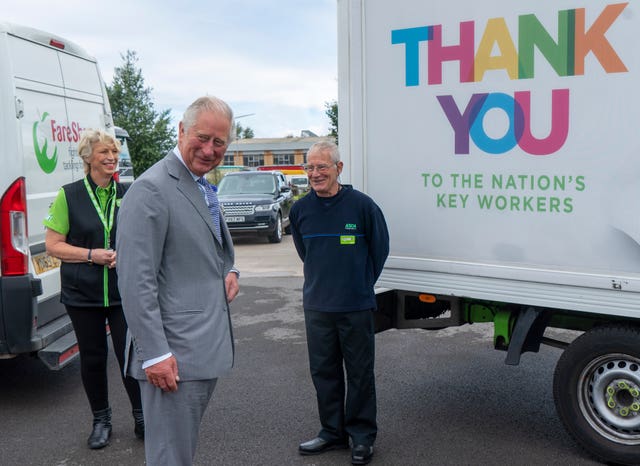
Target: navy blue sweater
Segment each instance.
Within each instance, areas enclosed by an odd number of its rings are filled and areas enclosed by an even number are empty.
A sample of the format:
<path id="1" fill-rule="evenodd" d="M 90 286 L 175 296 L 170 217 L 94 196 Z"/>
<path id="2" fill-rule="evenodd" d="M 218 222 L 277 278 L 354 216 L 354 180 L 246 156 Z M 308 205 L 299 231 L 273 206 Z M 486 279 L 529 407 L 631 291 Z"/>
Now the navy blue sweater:
<path id="1" fill-rule="evenodd" d="M 305 310 L 336 312 L 367 310 L 376 308 L 374 285 L 381 272 L 389 251 L 389 236 L 385 220 L 381 210 L 371 198 L 347 185 L 343 185 L 341 190 L 334 196 L 328 198 L 320 197 L 313 191 L 294 203 L 290 213 L 291 231 L 296 249 L 304 264 L 303 306 Z"/>

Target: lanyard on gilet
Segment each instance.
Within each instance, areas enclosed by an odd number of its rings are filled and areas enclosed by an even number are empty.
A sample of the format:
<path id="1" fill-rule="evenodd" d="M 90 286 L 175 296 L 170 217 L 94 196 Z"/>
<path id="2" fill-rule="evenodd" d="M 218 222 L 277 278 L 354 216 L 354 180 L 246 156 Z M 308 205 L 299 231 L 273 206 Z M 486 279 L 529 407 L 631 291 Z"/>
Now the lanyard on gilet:
<path id="1" fill-rule="evenodd" d="M 109 208 L 108 218 L 106 218 L 102 209 L 99 204 L 99 203 L 86 176 L 84 182 L 86 188 L 89 196 L 100 219 L 104 227 L 104 245 L 105 249 L 110 249 L 110 242 L 111 230 L 114 222 L 116 189 L 115 188 L 115 184 L 111 185 L 111 192 L 107 200 L 107 205 L 109 205 L 109 200 L 111 200 L 110 210 Z"/>

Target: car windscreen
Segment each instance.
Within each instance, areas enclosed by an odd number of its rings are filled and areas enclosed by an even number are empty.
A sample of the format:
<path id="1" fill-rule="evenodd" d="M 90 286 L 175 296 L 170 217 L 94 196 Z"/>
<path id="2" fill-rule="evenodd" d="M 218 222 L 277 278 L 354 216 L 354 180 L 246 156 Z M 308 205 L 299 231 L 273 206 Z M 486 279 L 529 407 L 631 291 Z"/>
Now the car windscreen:
<path id="1" fill-rule="evenodd" d="M 253 175 L 249 176 L 225 176 L 221 181 L 218 187 L 218 195 L 224 195 L 247 194 L 272 194 L 276 191 L 275 180 L 273 176 L 269 175 Z"/>

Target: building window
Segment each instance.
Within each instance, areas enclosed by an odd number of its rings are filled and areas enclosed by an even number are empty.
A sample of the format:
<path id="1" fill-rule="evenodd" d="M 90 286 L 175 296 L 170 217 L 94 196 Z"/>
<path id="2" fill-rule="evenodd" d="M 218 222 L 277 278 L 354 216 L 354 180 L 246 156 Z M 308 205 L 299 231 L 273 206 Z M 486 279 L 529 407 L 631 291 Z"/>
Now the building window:
<path id="1" fill-rule="evenodd" d="M 290 153 L 284 153 L 280 154 L 275 154 L 273 155 L 274 165 L 293 165 L 294 163 L 294 154 Z"/>
<path id="2" fill-rule="evenodd" d="M 254 167 L 263 166 L 264 164 L 264 155 L 262 154 L 256 154 L 252 155 L 244 155 L 243 158 L 244 165 L 248 167 Z"/>
<path id="3" fill-rule="evenodd" d="M 224 154 L 223 165 L 230 166 L 236 165 L 235 164 L 234 157 L 234 153 L 230 152 Z"/>

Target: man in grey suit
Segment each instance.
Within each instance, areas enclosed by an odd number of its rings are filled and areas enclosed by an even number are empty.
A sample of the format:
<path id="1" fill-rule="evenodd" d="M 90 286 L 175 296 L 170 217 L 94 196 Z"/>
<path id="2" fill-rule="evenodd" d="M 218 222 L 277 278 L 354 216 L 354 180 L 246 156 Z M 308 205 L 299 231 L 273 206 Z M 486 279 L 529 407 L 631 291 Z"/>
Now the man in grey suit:
<path id="1" fill-rule="evenodd" d="M 131 186 L 120 207 L 117 234 L 119 286 L 125 313 L 132 339 L 128 370 L 140 383 L 145 421 L 145 453 L 147 466 L 191 465 L 196 449 L 200 422 L 214 389 L 218 377 L 228 372 L 233 364 L 233 341 L 228 303 L 238 294 L 238 273 L 233 269 L 234 255 L 232 241 L 220 211 L 214 188 L 203 180 L 204 175 L 220 163 L 232 138 L 233 114 L 227 103 L 214 97 L 201 97 L 188 107 L 180 124 L 177 147 L 138 178 Z"/>

